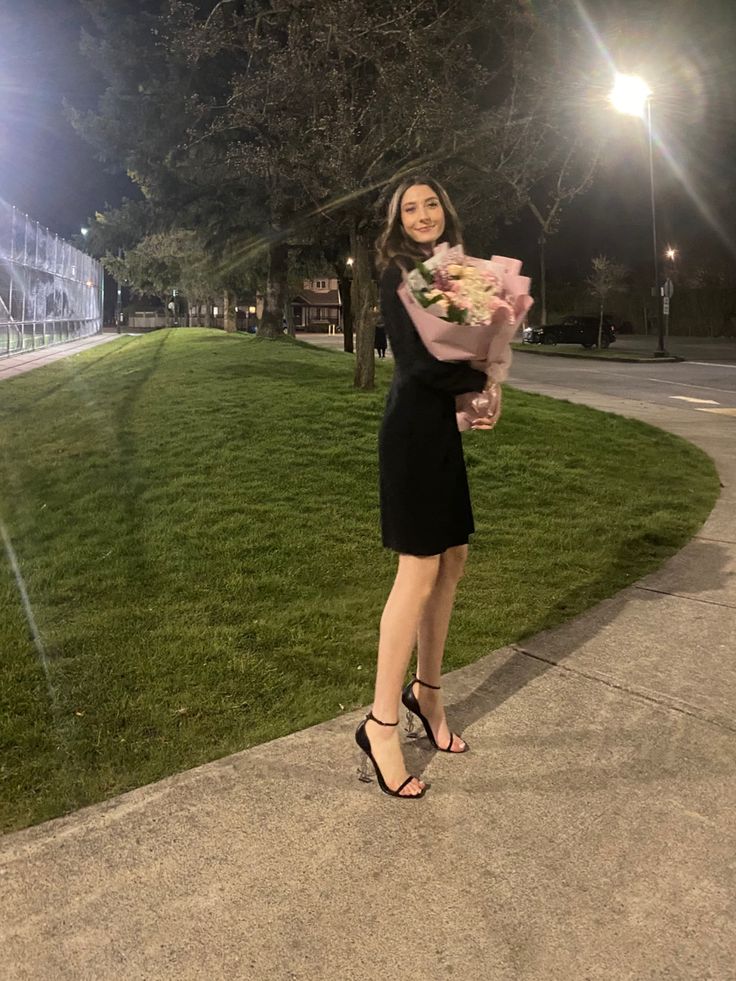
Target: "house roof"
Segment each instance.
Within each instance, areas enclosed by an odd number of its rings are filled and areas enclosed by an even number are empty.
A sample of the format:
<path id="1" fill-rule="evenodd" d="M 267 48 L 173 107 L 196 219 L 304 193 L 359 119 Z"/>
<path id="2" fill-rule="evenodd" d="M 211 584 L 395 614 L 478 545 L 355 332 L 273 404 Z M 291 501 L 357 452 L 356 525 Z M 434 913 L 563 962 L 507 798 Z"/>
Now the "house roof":
<path id="1" fill-rule="evenodd" d="M 303 288 L 293 297 L 293 302 L 301 301 L 310 306 L 340 306 L 341 304 L 338 290 L 315 291 L 310 289 Z"/>

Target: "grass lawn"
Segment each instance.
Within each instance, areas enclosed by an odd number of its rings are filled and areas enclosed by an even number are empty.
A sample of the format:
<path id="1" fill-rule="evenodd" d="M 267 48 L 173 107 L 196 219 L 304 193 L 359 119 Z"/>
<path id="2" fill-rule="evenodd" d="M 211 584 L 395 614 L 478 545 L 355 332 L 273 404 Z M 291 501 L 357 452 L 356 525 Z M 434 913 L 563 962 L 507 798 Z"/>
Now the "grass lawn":
<path id="1" fill-rule="evenodd" d="M 308 726 L 370 702 L 379 615 L 394 573 L 395 558 L 379 544 L 375 440 L 393 365 L 377 364 L 378 390 L 359 394 L 352 389 L 352 365 L 343 355 L 294 343 L 196 329 L 160 331 L 141 338 L 124 338 L 0 384 L 0 519 L 9 545 L 0 569 L 0 825 L 5 831 L 50 818 L 194 765 Z M 719 489 L 710 459 L 688 443 L 638 422 L 508 389 L 504 418 L 497 431 L 464 435 L 477 529 L 449 640 L 447 668 L 459 667 L 504 644 L 565 620 L 656 567 L 692 535 L 710 511 Z M 27 613 L 9 557 L 14 554 L 27 591 Z M 34 645 L 29 624 L 32 614 L 41 641 Z"/>

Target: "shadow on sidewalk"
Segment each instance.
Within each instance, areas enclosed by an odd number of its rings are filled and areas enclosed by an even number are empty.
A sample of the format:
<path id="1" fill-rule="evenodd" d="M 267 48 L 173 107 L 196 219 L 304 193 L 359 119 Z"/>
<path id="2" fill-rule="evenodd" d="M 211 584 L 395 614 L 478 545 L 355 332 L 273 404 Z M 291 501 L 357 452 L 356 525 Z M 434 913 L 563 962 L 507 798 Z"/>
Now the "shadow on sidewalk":
<path id="1" fill-rule="evenodd" d="M 632 598 L 631 590 L 644 580 L 640 577 L 611 598 L 602 600 L 567 622 L 526 636 L 536 637 L 574 632 L 574 645 L 564 654 L 554 653 L 548 662 L 523 651 L 523 641 L 509 646 L 515 651 L 504 663 L 492 669 L 485 679 L 467 696 L 448 705 L 451 722 L 455 730 L 461 732 L 492 712 L 531 683 L 556 667 L 617 621 L 621 617 Z M 691 561 L 683 575 L 678 576 L 677 588 L 659 592 L 651 587 L 637 589 L 636 600 L 656 604 L 673 595 L 708 593 L 722 589 L 733 575 L 725 570 L 729 557 L 727 549 L 721 543 L 692 539 L 686 547 Z M 436 752 L 423 734 L 418 741 L 406 745 L 406 759 L 410 771 L 421 775 L 432 760 Z M 557 609 L 575 608 L 582 586 L 559 601 Z M 643 579 L 666 572 L 668 564 L 683 554 L 681 550 L 667 559 Z M 625 563 L 631 542 L 623 546 L 611 564 L 614 568 Z M 592 611 L 606 610 L 605 616 L 590 616 Z"/>

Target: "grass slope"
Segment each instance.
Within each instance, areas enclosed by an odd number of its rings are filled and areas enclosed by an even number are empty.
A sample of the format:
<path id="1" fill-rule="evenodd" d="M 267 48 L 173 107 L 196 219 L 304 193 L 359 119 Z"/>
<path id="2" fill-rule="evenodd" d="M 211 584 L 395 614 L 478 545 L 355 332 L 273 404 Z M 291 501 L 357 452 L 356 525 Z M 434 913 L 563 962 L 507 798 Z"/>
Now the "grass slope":
<path id="1" fill-rule="evenodd" d="M 17 560 L 43 646 L 35 648 L 8 553 L 0 568 L 0 827 L 7 830 L 43 820 L 239 749 L 303 728 L 370 701 L 379 616 L 392 579 L 396 559 L 379 545 L 375 440 L 392 366 L 379 363 L 377 391 L 357 394 L 345 356 L 289 341 L 272 342 L 202 330 L 175 330 L 122 339 L 0 385 L 0 517 Z M 467 575 L 459 595 L 446 661 L 448 669 L 572 616 L 657 566 L 692 535 L 712 507 L 719 485 L 711 461 L 690 444 L 640 423 L 509 389 L 502 425 L 492 433 L 466 433 L 465 443 L 477 525 Z"/>

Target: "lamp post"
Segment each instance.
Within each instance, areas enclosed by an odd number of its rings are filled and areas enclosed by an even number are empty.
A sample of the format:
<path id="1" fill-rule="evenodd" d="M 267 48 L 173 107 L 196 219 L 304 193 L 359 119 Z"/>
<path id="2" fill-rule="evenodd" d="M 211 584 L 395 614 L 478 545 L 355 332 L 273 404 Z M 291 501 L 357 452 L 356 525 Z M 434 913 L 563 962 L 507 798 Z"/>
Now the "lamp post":
<path id="1" fill-rule="evenodd" d="M 665 251 L 665 256 L 669 263 L 665 268 L 666 279 L 662 288 L 662 301 L 664 314 L 666 339 L 669 339 L 670 307 L 670 302 L 674 292 L 674 286 L 673 279 L 675 278 L 676 262 L 678 250 L 669 245 Z"/>
<path id="2" fill-rule="evenodd" d="M 645 81 L 637 76 L 616 73 L 613 87 L 609 99 L 616 110 L 624 114 L 633 115 L 646 120 L 648 135 L 652 237 L 653 249 L 654 286 L 653 294 L 656 305 L 658 325 L 658 348 L 654 353 L 654 357 L 664 357 L 668 355 L 664 345 L 664 325 L 662 309 L 659 264 L 659 253 L 657 237 L 654 168 L 654 155 L 652 117 L 652 91 Z"/>
<path id="3" fill-rule="evenodd" d="M 352 304 L 352 285 L 355 261 L 353 255 L 345 258 L 342 275 L 339 281 L 341 307 L 340 312 L 342 320 L 343 338 L 343 350 L 347 353 L 354 353 L 354 326 Z"/>
<path id="4" fill-rule="evenodd" d="M 123 321 L 122 306 L 122 284 L 119 278 L 116 281 L 116 287 L 115 320 L 117 333 L 121 333 L 122 321 Z M 122 259 L 122 248 L 118 247 L 118 259 Z"/>

